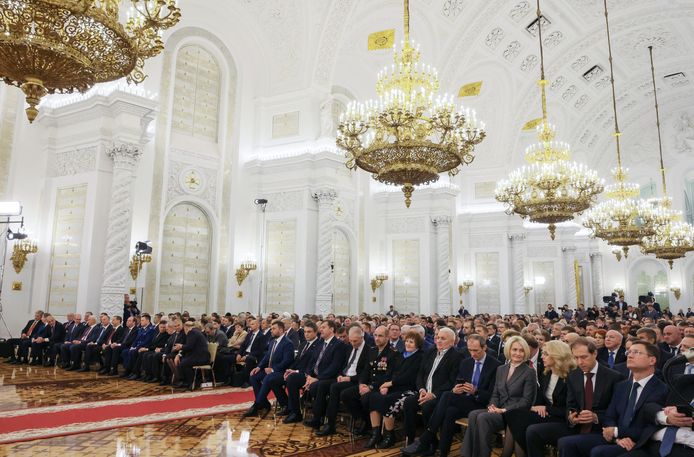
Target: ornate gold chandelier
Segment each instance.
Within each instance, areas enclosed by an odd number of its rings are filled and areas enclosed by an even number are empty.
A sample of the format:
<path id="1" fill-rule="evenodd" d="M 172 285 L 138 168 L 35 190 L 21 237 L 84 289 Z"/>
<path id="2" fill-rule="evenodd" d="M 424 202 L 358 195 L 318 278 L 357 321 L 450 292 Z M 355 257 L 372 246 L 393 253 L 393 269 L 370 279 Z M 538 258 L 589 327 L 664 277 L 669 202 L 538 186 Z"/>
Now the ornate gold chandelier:
<path id="1" fill-rule="evenodd" d="M 533 222 L 549 224 L 548 228 L 552 239 L 555 239 L 556 224 L 571 220 L 593 204 L 597 196 L 604 189 L 604 184 L 595 171 L 582 164 L 571 162 L 569 145 L 555 140 L 555 127 L 548 123 L 545 85 L 549 82 L 545 78 L 540 4 L 537 0 L 537 8 L 541 77 L 539 84 L 541 90 L 542 122 L 537 128 L 539 143 L 529 146 L 525 152 L 525 159 L 529 164 L 511 172 L 508 178 L 499 182 L 495 191 L 496 199 L 505 204 L 507 214 L 516 214 Z"/>
<path id="2" fill-rule="evenodd" d="M 694 250 L 694 227 L 681 220 L 681 212 L 671 210 L 671 200 L 667 194 L 664 164 L 663 160 L 659 113 L 653 58 L 652 46 L 649 46 L 649 50 L 657 126 L 660 161 L 660 167 L 663 190 L 663 198 L 657 201 L 664 209 L 668 218 L 668 222 L 656 229 L 653 235 L 645 237 L 642 244 L 642 251 L 647 254 L 653 254 L 660 259 L 667 260 L 672 270 L 674 260 L 685 257 L 686 253 Z"/>
<path id="3" fill-rule="evenodd" d="M 346 166 L 350 169 L 360 168 L 371 173 L 374 179 L 383 183 L 402 186 L 407 208 L 411 203 L 411 196 L 416 186 L 438 181 L 440 173 L 447 172 L 452 176 L 458 173 L 461 165 L 471 163 L 474 159 L 473 150 L 485 137 L 484 124 L 477 121 L 475 112 L 457 105 L 449 94 L 436 95 L 440 87 L 436 69 L 420 63 L 419 47 L 409 38 L 409 0 L 404 0 L 404 39 L 400 52 L 394 46 L 394 63 L 378 73 L 376 86 L 377 100 L 364 103 L 352 102 L 341 116 L 336 144 L 346 152 Z"/>
<path id="4" fill-rule="evenodd" d="M 604 5 L 610 72 L 616 146 L 617 166 L 611 171 L 614 178 L 614 184 L 606 186 L 605 192 L 607 199 L 599 203 L 587 211 L 583 225 L 592 230 L 592 235 L 602 239 L 610 245 L 622 247 L 625 259 L 628 255 L 629 246 L 640 246 L 644 237 L 655 234 L 656 227 L 666 222 L 666 213 L 653 207 L 650 203 L 640 198 L 640 186 L 635 183 L 626 182 L 628 169 L 622 167 L 622 162 L 620 144 L 621 133 L 619 129 L 610 34 L 607 4 L 605 0 Z M 620 254 L 617 259 L 621 260 Z"/>
<path id="5" fill-rule="evenodd" d="M 144 61 L 160 53 L 164 49 L 161 32 L 179 23 L 181 13 L 174 0 L 130 0 L 132 4 L 128 12 L 122 15 L 125 19 L 125 26 L 121 23 L 120 0 L 0 0 L 0 76 L 6 83 L 21 88 L 29 105 L 26 111 L 30 123 L 38 116 L 37 106 L 45 94 L 84 92 L 95 84 L 127 77 L 129 82 L 141 83 L 146 77 L 143 71 Z"/>

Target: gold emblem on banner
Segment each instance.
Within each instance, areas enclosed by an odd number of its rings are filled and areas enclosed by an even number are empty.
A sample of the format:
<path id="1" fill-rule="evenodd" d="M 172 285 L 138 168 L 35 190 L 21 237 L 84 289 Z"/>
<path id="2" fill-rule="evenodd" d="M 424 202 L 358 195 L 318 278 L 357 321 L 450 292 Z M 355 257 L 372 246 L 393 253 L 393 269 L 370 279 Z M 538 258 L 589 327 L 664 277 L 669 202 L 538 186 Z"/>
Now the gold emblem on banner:
<path id="1" fill-rule="evenodd" d="M 459 90 L 458 97 L 463 97 L 476 96 L 480 94 L 483 81 L 475 82 L 463 85 Z"/>
<path id="2" fill-rule="evenodd" d="M 393 47 L 395 38 L 395 30 L 393 29 L 386 30 L 372 33 L 368 36 L 368 51 L 376 50 L 389 49 Z"/>

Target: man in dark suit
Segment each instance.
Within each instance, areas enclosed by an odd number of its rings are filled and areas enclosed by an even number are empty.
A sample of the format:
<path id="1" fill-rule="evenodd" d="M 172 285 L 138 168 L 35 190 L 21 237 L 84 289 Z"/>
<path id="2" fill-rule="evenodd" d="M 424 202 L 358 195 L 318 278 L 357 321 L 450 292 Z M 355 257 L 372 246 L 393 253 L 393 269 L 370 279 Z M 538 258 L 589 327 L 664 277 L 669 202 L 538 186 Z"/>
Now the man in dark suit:
<path id="1" fill-rule="evenodd" d="M 651 457 L 655 456 L 678 457 L 690 457 L 694 454 L 692 420 L 692 415 L 678 412 L 677 405 L 694 405 L 694 375 L 686 375 L 675 379 L 673 386 L 668 395 L 665 409 L 656 403 L 646 404 L 643 408 L 643 415 L 651 425 L 642 435 L 632 451 L 624 455 L 630 457 Z"/>
<path id="2" fill-rule="evenodd" d="M 438 330 L 436 337 L 436 350 L 432 349 L 426 354 L 419 371 L 416 384 L 418 394 L 406 398 L 403 406 L 404 424 L 405 432 L 409 443 L 415 439 L 417 413 L 421 408 L 424 424 L 428 423 L 438 401 L 445 391 L 449 391 L 453 388 L 462 356 L 454 347 L 455 341 L 455 332 L 447 327 L 443 327 Z"/>
<path id="3" fill-rule="evenodd" d="M 665 352 L 670 353 L 674 356 L 679 355 L 679 346 L 682 340 L 682 334 L 676 325 L 668 325 L 663 328 L 663 340 L 658 346 Z"/>
<path id="4" fill-rule="evenodd" d="M 103 370 L 111 376 L 118 376 L 118 366 L 123 352 L 128 350 L 137 336 L 136 317 L 131 316 L 126 319 L 126 326 L 119 338 L 113 337 L 110 345 L 103 349 L 104 353 L 104 366 Z"/>
<path id="5" fill-rule="evenodd" d="M 150 347 L 150 350 L 142 354 L 142 358 L 141 365 L 143 373 L 143 382 L 161 382 L 160 376 L 163 358 L 167 350 L 170 351 L 175 343 L 176 335 L 176 325 L 172 320 L 165 323 L 165 335 L 155 339 Z M 164 321 L 159 321 L 161 326 Z M 160 343 L 164 340 L 163 344 Z"/>
<path id="6" fill-rule="evenodd" d="M 321 349 L 317 332 L 317 328 L 316 324 L 312 322 L 308 322 L 304 327 L 304 335 L 306 339 L 299 347 L 297 355 L 292 364 L 285 372 L 282 379 L 276 379 L 270 383 L 270 387 L 276 397 L 278 402 L 284 409 L 279 414 L 287 416 L 283 419 L 283 423 L 294 423 L 301 422 L 302 418 L 299 406 L 299 388 L 305 384 L 307 372 L 312 368 Z M 287 393 L 285 393 L 285 384 L 287 387 Z"/>
<path id="7" fill-rule="evenodd" d="M 207 339 L 200 330 L 194 327 L 194 322 L 188 321 L 183 325 L 185 336 L 185 344 L 178 344 L 173 348 L 180 351 L 177 357 L 179 361 L 177 364 L 180 370 L 182 381 L 174 385 L 174 387 L 194 390 L 193 379 L 193 366 L 208 364 L 210 357 Z"/>
<path id="8" fill-rule="evenodd" d="M 248 333 L 236 356 L 235 361 L 238 364 L 243 363 L 243 380 L 246 387 L 249 381 L 250 373 L 257 365 L 258 361 L 262 359 L 267 347 L 267 337 L 260 329 L 260 321 L 253 317 L 249 321 L 249 328 Z M 231 375 L 229 380 L 231 384 Z"/>
<path id="9" fill-rule="evenodd" d="M 396 352 L 403 353 L 405 349 L 405 344 L 401 337 L 401 329 L 400 325 L 396 323 L 393 323 L 388 326 L 388 343 L 391 348 Z"/>
<path id="10" fill-rule="evenodd" d="M 259 409 L 270 409 L 271 406 L 267 399 L 273 380 L 283 378 L 285 370 L 291 365 L 294 359 L 294 343 L 286 337 L 284 323 L 280 320 L 275 320 L 271 325 L 271 335 L 273 339 L 270 343 L 268 350 L 258 365 L 250 373 L 250 382 L 253 388 L 255 399 L 253 404 L 250 409 L 243 414 L 244 418 L 257 415 Z"/>
<path id="11" fill-rule="evenodd" d="M 156 363 L 160 363 L 161 368 L 159 372 L 160 381 L 159 385 L 161 386 L 168 385 L 173 383 L 173 376 L 178 373 L 178 370 L 174 363 L 182 345 L 185 343 L 185 333 L 183 329 L 183 323 L 180 318 L 177 317 L 173 319 L 174 326 L 173 341 L 168 341 L 161 359 Z"/>
<path id="12" fill-rule="evenodd" d="M 498 354 L 499 347 L 501 340 L 500 336 L 497 333 L 497 328 L 496 324 L 492 323 L 488 323 L 486 326 L 488 335 L 487 338 L 487 345 L 488 349 L 494 351 Z"/>
<path id="13" fill-rule="evenodd" d="M 60 344 L 64 341 L 65 335 L 65 327 L 60 323 L 56 321 L 54 317 L 49 313 L 45 313 L 43 317 L 46 321 L 46 325 L 41 330 L 33 340 L 31 346 L 31 352 L 33 360 L 30 364 L 35 365 L 40 365 L 47 362 L 45 355 L 50 356 L 53 344 Z"/>
<path id="14" fill-rule="evenodd" d="M 654 375 L 660 350 L 656 346 L 644 341 L 635 341 L 630 348 L 626 363 L 632 373 L 633 381 L 627 380 L 617 384 L 604 417 L 604 426 L 601 434 L 593 433 L 561 438 L 558 443 L 560 454 L 565 457 L 615 457 L 633 449 L 650 424 L 640 412 L 646 403 L 655 403 L 664 406 L 668 387 Z M 569 421 L 575 418 L 575 413 L 570 413 Z"/>
<path id="15" fill-rule="evenodd" d="M 484 408 L 488 405 L 492 393 L 499 361 L 488 355 L 486 340 L 483 336 L 475 334 L 469 336 L 467 350 L 471 356 L 463 360 L 460 364 L 455 385 L 451 391 L 444 392 L 429 420 L 422 435 L 401 450 L 403 454 L 408 455 L 427 454 L 432 455 L 436 448 L 436 433 L 440 435 L 438 447 L 441 456 L 447 456 L 449 452 L 457 426 L 455 420 L 466 417 L 471 411 Z"/>
<path id="16" fill-rule="evenodd" d="M 82 349 L 83 354 L 84 366 L 76 371 L 85 372 L 90 372 L 90 366 L 98 356 L 99 360 L 102 346 L 108 338 L 112 331 L 113 327 L 110 321 L 109 315 L 103 312 L 100 316 L 99 332 L 95 341 L 89 341 Z"/>
<path id="17" fill-rule="evenodd" d="M 304 421 L 304 425 L 315 428 L 317 428 L 321 425 L 327 406 L 327 397 L 330 390 L 330 386 L 336 381 L 342 367 L 344 366 L 347 352 L 346 345 L 335 336 L 337 325 L 334 321 L 329 320 L 321 323 L 320 331 L 323 342 L 315 363 L 312 369 L 307 374 L 306 381 L 303 387 L 305 391 L 309 392 L 313 401 L 313 411 L 314 415 L 311 420 Z"/>
<path id="18" fill-rule="evenodd" d="M 29 363 L 28 357 L 28 353 L 34 339 L 37 338 L 40 332 L 45 325 L 44 315 L 43 311 L 36 311 L 33 319 L 28 321 L 22 330 L 21 335 L 19 339 L 10 339 L 8 342 L 14 346 L 17 346 L 17 358 L 14 357 L 14 350 L 12 351 L 13 356 L 10 358 L 9 363 L 16 364 Z"/>
<path id="19" fill-rule="evenodd" d="M 355 421 L 359 418 L 363 419 L 362 427 L 357 431 L 357 435 L 362 435 L 371 429 L 370 425 L 368 404 L 370 392 L 377 392 L 383 383 L 390 380 L 394 369 L 396 369 L 402 359 L 401 354 L 390 347 L 388 332 L 385 326 L 380 326 L 375 329 L 373 334 L 375 347 L 366 348 L 357 357 L 358 349 L 353 346 L 344 372 L 347 377 L 353 372 L 349 370 L 355 362 L 350 363 L 354 357 L 360 359 L 355 371 L 358 378 L 355 383 L 350 376 L 350 385 L 335 394 L 338 398 L 333 402 L 333 389 L 331 387 L 330 400 L 327 413 L 328 424 L 316 434 L 326 435 L 335 433 L 335 425 L 339 402 L 342 402 Z M 373 448 L 380 439 L 380 427 L 372 428 L 372 437 L 367 445 L 368 448 Z"/>
<path id="20" fill-rule="evenodd" d="M 301 343 L 298 331 L 296 328 L 293 328 L 294 321 L 290 318 L 286 318 L 282 320 L 286 329 L 284 337 L 291 341 L 295 349 L 297 349 Z"/>
<path id="21" fill-rule="evenodd" d="M 82 355 L 88 343 L 95 342 L 99 335 L 101 328 L 95 315 L 90 315 L 87 321 L 87 325 L 79 339 L 73 340 L 69 346 L 64 346 L 61 349 L 61 358 L 68 364 L 65 368 L 70 371 L 75 371 L 79 369 L 81 365 Z"/>
<path id="22" fill-rule="evenodd" d="M 86 326 L 86 322 L 82 322 L 82 317 L 80 313 L 75 313 L 73 317 L 72 325 L 68 325 L 63 343 L 53 345 L 50 356 L 51 366 L 60 354 L 61 357 L 60 362 L 60 366 L 66 368 L 69 366 L 69 360 L 62 359 L 63 347 L 67 345 L 67 353 L 69 356 L 69 347 L 73 341 L 79 339 L 83 330 Z"/>
<path id="23" fill-rule="evenodd" d="M 605 419 L 605 413 L 612 397 L 615 385 L 624 379 L 620 374 L 597 362 L 597 349 L 593 341 L 580 337 L 571 346 L 572 353 L 579 367 L 568 374 L 567 382 L 567 408 L 570 412 L 566 422 L 548 423 L 531 425 L 526 432 L 527 457 L 543 457 L 546 444 L 556 446 L 559 439 L 563 437 L 579 433 L 600 433 Z"/>
<path id="24" fill-rule="evenodd" d="M 559 318 L 558 313 L 554 309 L 552 304 L 547 304 L 547 309 L 544 314 L 545 317 L 551 320 L 554 320 Z"/>
<path id="25" fill-rule="evenodd" d="M 139 349 L 149 347 L 157 332 L 157 328 L 152 324 L 150 315 L 146 313 L 142 313 L 139 318 L 140 326 L 136 332 L 136 336 L 128 348 L 121 351 L 121 355 L 123 367 L 125 370 L 121 377 L 127 378 L 132 374 Z"/>
<path id="26" fill-rule="evenodd" d="M 142 373 L 145 359 L 155 352 L 158 348 L 159 352 L 165 347 L 170 335 L 167 329 L 167 320 L 160 320 L 156 327 L 157 327 L 157 332 L 149 345 L 139 348 L 135 354 L 131 375 L 125 378 L 129 380 L 135 380 L 142 381 L 147 377 Z M 223 336 L 223 333 L 219 333 Z"/>
<path id="27" fill-rule="evenodd" d="M 651 328 L 641 328 L 636 332 L 637 338 L 648 342 L 651 344 L 656 345 L 657 339 L 657 334 L 655 330 Z M 668 350 L 667 351 L 658 346 L 659 351 L 658 364 L 656 368 L 658 370 L 662 370 L 666 362 L 676 354 L 674 354 Z"/>
<path id="28" fill-rule="evenodd" d="M 599 349 L 597 358 L 598 362 L 603 364 L 613 369 L 615 365 L 626 361 L 625 349 L 622 345 L 623 336 L 618 330 L 608 330 L 605 336 L 604 347 Z"/>
<path id="29" fill-rule="evenodd" d="M 112 343 L 120 340 L 124 332 L 124 328 L 122 324 L 122 318 L 119 316 L 113 316 L 109 329 L 99 339 L 96 345 L 87 346 L 85 353 L 85 363 L 88 365 L 94 362 L 99 362 L 100 366 L 99 374 L 105 374 L 109 371 L 110 366 L 106 364 L 103 358 L 106 350 Z"/>

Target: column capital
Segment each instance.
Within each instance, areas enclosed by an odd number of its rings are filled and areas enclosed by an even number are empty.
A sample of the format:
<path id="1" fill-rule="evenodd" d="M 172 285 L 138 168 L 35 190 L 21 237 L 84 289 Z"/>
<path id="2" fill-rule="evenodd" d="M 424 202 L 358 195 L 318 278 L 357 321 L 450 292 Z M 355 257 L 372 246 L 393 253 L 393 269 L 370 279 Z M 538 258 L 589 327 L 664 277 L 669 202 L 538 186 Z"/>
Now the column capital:
<path id="1" fill-rule="evenodd" d="M 595 251 L 597 252 L 593 252 L 589 253 L 589 257 L 592 258 L 598 258 L 602 257 L 602 253 Z"/>
<path id="2" fill-rule="evenodd" d="M 577 250 L 577 247 L 574 245 L 570 245 L 572 246 L 563 246 L 561 247 L 561 251 L 565 253 L 568 252 L 573 252 Z"/>
<path id="3" fill-rule="evenodd" d="M 436 226 L 447 226 L 451 224 L 452 220 L 451 216 L 445 215 L 436 215 L 438 216 L 433 216 L 431 219 L 432 224 Z"/>
<path id="4" fill-rule="evenodd" d="M 134 168 L 141 154 L 142 154 L 139 146 L 132 143 L 120 142 L 122 143 L 113 143 L 107 152 L 107 154 L 114 162 L 114 166 L 128 168 Z"/>
<path id="5" fill-rule="evenodd" d="M 334 189 L 326 187 L 327 188 L 320 188 L 313 191 L 311 195 L 317 201 L 319 205 L 332 203 L 337 197 L 337 191 Z"/>

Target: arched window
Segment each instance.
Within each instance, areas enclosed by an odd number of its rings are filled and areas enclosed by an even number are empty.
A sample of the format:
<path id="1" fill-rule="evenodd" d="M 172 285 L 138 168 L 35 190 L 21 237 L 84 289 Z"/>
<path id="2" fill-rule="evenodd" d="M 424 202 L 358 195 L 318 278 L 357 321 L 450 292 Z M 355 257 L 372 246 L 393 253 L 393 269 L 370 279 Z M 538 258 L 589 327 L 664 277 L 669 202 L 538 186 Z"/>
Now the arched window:
<path id="1" fill-rule="evenodd" d="M 644 296 L 653 291 L 656 301 L 660 304 L 662 309 L 669 307 L 668 279 L 665 267 L 657 261 L 648 259 L 641 262 L 633 268 L 630 275 L 631 283 L 635 289 L 638 296 Z"/>
<path id="2" fill-rule="evenodd" d="M 208 217 L 198 206 L 190 203 L 180 203 L 172 208 L 166 217 L 164 224 L 158 310 L 167 313 L 188 310 L 193 317 L 208 312 L 208 306 L 211 237 L 211 229 Z"/>
<path id="3" fill-rule="evenodd" d="M 195 45 L 183 46 L 179 51 L 176 62 L 172 128 L 176 132 L 217 142 L 219 113 L 220 87 L 220 69 L 214 57 L 204 49 Z"/>

